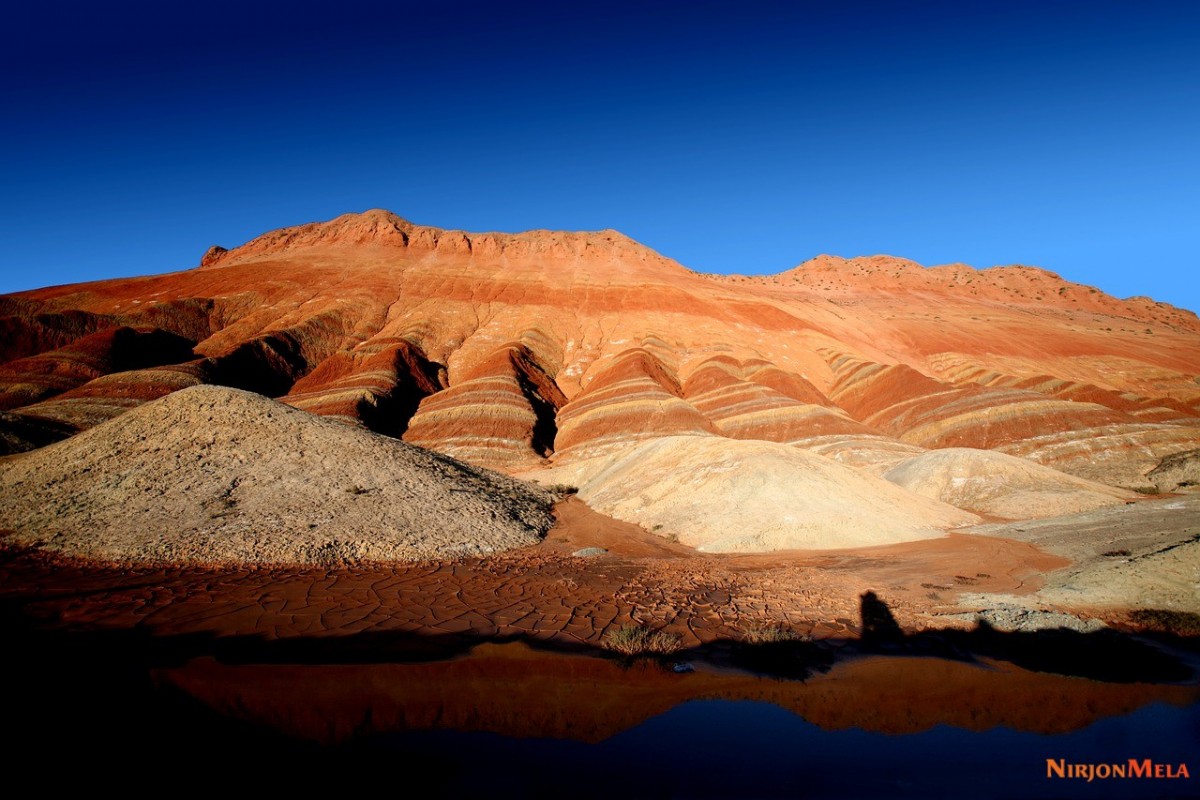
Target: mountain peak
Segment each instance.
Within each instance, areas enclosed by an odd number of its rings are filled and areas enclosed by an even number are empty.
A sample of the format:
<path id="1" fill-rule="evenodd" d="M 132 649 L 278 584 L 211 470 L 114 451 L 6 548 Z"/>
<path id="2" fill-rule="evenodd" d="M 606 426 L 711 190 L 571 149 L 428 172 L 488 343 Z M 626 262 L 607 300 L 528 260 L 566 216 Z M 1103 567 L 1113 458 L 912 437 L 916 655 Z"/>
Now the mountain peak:
<path id="1" fill-rule="evenodd" d="M 227 251 L 218 247 L 210 248 L 202 260 L 201 267 L 220 266 L 283 252 L 319 248 L 343 248 L 357 246 L 378 246 L 404 248 L 415 251 L 435 251 L 448 255 L 491 257 L 514 257 L 535 256 L 555 258 L 604 257 L 640 261 L 657 261 L 681 267 L 626 235 L 613 229 L 574 232 L 539 229 L 515 233 L 492 232 L 476 233 L 415 224 L 385 209 L 371 209 L 363 212 L 344 214 L 327 221 L 310 223 L 278 229 L 261 235 L 241 246 Z"/>

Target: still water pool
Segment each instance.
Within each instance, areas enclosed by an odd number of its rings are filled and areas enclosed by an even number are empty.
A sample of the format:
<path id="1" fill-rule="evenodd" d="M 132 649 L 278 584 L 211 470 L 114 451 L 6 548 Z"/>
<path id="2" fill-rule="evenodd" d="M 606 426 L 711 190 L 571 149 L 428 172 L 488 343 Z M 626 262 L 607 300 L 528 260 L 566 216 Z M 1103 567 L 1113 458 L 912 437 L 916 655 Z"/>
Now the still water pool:
<path id="1" fill-rule="evenodd" d="M 329 663 L 338 650 L 228 650 L 219 640 L 177 641 L 169 653 L 153 642 L 137 645 L 101 636 L 31 640 L 5 660 L 5 770 L 14 779 L 34 779 L 47 788 L 159 796 L 178 791 L 301 796 L 649 798 L 832 797 L 838 798 L 1189 797 L 1200 795 L 1200 687 L 1194 683 L 1108 682 L 1026 669 L 1007 661 L 862 654 L 841 659 L 801 681 L 765 677 L 705 662 L 682 674 L 659 665 L 540 650 L 518 643 L 481 645 L 454 657 L 410 663 Z M 1073 764 L 1122 764 L 1149 759 L 1175 772 L 1186 764 L 1190 778 L 1081 780 L 1048 777 L 1047 759 Z"/>
<path id="2" fill-rule="evenodd" d="M 885 734 L 855 729 L 825 730 L 776 705 L 752 701 L 693 700 L 685 703 L 595 745 L 554 739 L 522 739 L 484 733 L 428 732 L 381 736 L 361 746 L 443 774 L 448 795 L 552 796 L 570 785 L 569 796 L 618 797 L 968 798 L 1061 797 L 1065 798 L 1192 797 L 1200 790 L 1197 780 L 1065 780 L 1047 777 L 1046 758 L 1065 758 L 1069 763 L 1126 761 L 1133 756 L 1174 765 L 1200 766 L 1200 709 L 1155 703 L 1121 717 L 1103 719 L 1077 731 L 1048 735 L 997 728 L 976 732 L 941 724 L 921 733 Z"/>

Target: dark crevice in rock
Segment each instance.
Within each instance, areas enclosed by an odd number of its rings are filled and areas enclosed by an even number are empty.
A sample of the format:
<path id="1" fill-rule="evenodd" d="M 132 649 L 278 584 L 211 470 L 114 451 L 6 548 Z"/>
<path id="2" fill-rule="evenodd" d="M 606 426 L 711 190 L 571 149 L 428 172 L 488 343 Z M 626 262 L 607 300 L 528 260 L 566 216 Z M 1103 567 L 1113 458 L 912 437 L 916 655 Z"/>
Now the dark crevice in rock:
<path id="1" fill-rule="evenodd" d="M 225 355 L 209 359 L 205 366 L 206 379 L 211 383 L 254 392 L 270 397 L 280 397 L 288 393 L 294 383 L 308 371 L 309 366 L 301 353 L 294 336 L 287 333 L 276 333 L 244 343 Z"/>
<path id="2" fill-rule="evenodd" d="M 539 363 L 532 351 L 523 345 L 513 350 L 511 358 L 515 376 L 521 391 L 535 416 L 530 445 L 534 452 L 544 458 L 554 453 L 554 443 L 558 432 L 557 421 L 558 410 L 566 403 L 566 396 Z"/>
<path id="3" fill-rule="evenodd" d="M 369 399 L 360 400 L 358 406 L 359 417 L 365 426 L 372 431 L 400 439 L 407 429 L 412 418 L 424 398 L 444 388 L 446 371 L 444 366 L 428 360 L 423 352 L 416 346 L 406 343 L 394 350 L 392 368 L 396 377 L 392 388 L 384 394 L 372 394 L 373 403 Z"/>
<path id="4" fill-rule="evenodd" d="M 353 322 L 337 312 L 316 315 L 295 327 L 263 334 L 238 346 L 229 353 L 208 359 L 205 370 L 207 382 L 237 388 L 275 398 L 286 396 L 294 385 L 315 367 L 340 349 Z"/>

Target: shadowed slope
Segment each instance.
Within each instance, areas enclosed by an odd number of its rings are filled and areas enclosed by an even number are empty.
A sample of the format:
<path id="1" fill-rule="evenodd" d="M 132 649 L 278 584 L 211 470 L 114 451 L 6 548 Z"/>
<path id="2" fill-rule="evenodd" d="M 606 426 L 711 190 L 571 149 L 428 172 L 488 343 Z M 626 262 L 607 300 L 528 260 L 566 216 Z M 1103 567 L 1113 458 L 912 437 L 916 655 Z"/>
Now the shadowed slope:
<path id="1" fill-rule="evenodd" d="M 137 330 L 123 326 L 97 332 L 56 350 L 9 362 L 0 368 L 0 410 L 11 409 L 31 404 L 76 387 L 102 375 L 185 361 L 193 357 L 192 349 L 195 343 L 177 335 L 159 329 Z"/>

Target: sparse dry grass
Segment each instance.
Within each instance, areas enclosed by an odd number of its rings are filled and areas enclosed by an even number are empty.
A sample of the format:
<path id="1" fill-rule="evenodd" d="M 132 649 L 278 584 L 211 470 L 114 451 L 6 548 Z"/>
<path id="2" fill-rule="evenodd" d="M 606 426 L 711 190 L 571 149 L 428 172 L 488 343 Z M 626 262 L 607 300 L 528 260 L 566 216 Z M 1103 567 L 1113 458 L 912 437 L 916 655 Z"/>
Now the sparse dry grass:
<path id="1" fill-rule="evenodd" d="M 796 641 L 803 641 L 802 636 L 778 623 L 754 623 L 745 630 L 742 635 L 743 641 L 749 644 L 756 645 Z"/>
<path id="2" fill-rule="evenodd" d="M 607 632 L 602 639 L 602 646 L 606 649 L 628 656 L 647 655 L 668 655 L 681 649 L 683 643 L 676 634 L 661 630 L 655 631 L 640 625 L 628 625 Z"/>

